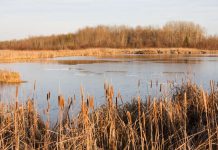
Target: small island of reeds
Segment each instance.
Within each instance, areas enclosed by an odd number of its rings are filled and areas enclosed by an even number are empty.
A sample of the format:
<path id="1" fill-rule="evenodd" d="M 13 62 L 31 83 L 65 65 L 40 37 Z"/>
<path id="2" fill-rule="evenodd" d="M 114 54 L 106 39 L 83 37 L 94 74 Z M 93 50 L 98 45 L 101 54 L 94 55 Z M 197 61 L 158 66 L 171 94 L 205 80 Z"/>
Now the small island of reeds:
<path id="1" fill-rule="evenodd" d="M 20 74 L 18 72 L 5 70 L 0 70 L 0 83 L 8 83 L 12 84 L 13 83 L 21 83 L 22 82 L 21 79 Z"/>

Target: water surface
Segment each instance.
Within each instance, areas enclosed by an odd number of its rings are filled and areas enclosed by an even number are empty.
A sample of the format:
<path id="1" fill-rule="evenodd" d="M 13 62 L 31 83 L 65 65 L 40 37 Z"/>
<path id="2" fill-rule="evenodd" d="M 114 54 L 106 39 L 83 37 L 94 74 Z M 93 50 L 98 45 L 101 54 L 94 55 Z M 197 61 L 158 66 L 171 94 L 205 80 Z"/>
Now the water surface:
<path id="1" fill-rule="evenodd" d="M 176 84 L 189 79 L 207 89 L 208 89 L 210 80 L 218 81 L 218 56 L 183 56 L 173 55 L 169 56 L 157 55 L 151 55 L 147 56 L 143 55 L 122 55 L 124 56 L 108 57 L 67 57 L 43 60 L 37 62 L 19 63 L 8 63 L 0 64 L 0 69 L 8 69 L 20 72 L 23 80 L 28 81 L 19 85 L 19 99 L 20 101 L 35 97 L 38 108 L 41 112 L 46 106 L 46 93 L 50 91 L 51 93 L 52 114 L 57 114 L 57 98 L 58 94 L 64 95 L 66 99 L 75 94 L 77 99 L 77 103 L 74 107 L 75 111 L 79 109 L 80 93 L 80 87 L 83 87 L 86 95 L 94 95 L 95 99 L 95 104 L 98 105 L 104 103 L 104 82 L 107 81 L 114 85 L 115 95 L 120 91 L 124 101 L 129 101 L 135 96 L 139 95 L 143 98 L 151 94 L 155 95 L 156 93 L 160 94 L 160 84 L 164 87 L 168 87 L 170 82 Z M 13 101 L 15 96 L 15 86 L 11 85 L 0 85 L 0 95 L 2 101 Z M 167 95 L 170 91 L 168 90 L 161 93 Z M 36 82 L 36 89 L 34 92 L 34 82 Z M 151 86 L 151 80 L 152 82 L 152 89 Z"/>

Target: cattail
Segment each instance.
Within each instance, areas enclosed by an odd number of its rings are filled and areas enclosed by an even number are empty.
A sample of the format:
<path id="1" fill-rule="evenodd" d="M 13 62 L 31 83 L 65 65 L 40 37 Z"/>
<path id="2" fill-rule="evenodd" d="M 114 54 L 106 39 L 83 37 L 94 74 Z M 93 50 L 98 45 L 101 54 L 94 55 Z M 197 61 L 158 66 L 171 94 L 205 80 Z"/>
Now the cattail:
<path id="1" fill-rule="evenodd" d="M 50 98 L 50 94 L 51 96 L 50 92 L 50 90 L 47 94 L 47 100 L 51 99 Z"/>
<path id="2" fill-rule="evenodd" d="M 28 98 L 27 105 L 28 112 L 31 112 L 33 109 L 33 104 L 31 100 L 29 99 Z"/>
<path id="3" fill-rule="evenodd" d="M 141 100 L 139 95 L 138 98 L 138 115 L 140 121 L 141 113 Z"/>
<path id="4" fill-rule="evenodd" d="M 118 90 L 117 99 L 120 99 L 123 105 L 123 100 L 121 95 L 120 90 Z"/>
<path id="5" fill-rule="evenodd" d="M 17 111 L 18 109 L 18 95 L 19 91 L 18 93 L 19 90 L 17 85 L 16 87 L 16 96 L 15 107 Z"/>
<path id="6" fill-rule="evenodd" d="M 188 94 L 184 93 L 184 101 L 185 111 L 187 107 L 187 95 Z"/>
<path id="7" fill-rule="evenodd" d="M 86 114 L 88 111 L 88 110 L 87 106 L 85 102 L 84 101 L 81 105 L 81 108 L 82 114 Z"/>
<path id="8" fill-rule="evenodd" d="M 17 100 L 15 103 L 15 108 L 17 111 L 19 106 L 17 105 L 19 105 Z"/>
<path id="9" fill-rule="evenodd" d="M 94 111 L 94 96 L 91 96 L 89 102 L 89 108 L 93 109 Z"/>
<path id="10" fill-rule="evenodd" d="M 160 84 L 160 93 L 162 90 L 162 84 Z"/>
<path id="11" fill-rule="evenodd" d="M 108 95 L 108 89 L 106 89 L 105 92 L 106 98 Z"/>
<path id="12" fill-rule="evenodd" d="M 58 98 L 58 105 L 61 110 L 63 110 L 64 106 L 64 101 L 65 101 L 63 96 L 61 95 L 59 95 Z"/>
<path id="13" fill-rule="evenodd" d="M 19 92 L 18 86 L 16 86 L 16 100 L 18 97 L 18 90 Z"/>
<path id="14" fill-rule="evenodd" d="M 116 102 L 116 110 L 118 107 L 118 98 L 117 97 L 115 98 Z"/>
<path id="15" fill-rule="evenodd" d="M 143 111 L 142 116 L 142 123 L 144 130 L 145 128 L 146 118 L 145 117 L 145 113 Z"/>
<path id="16" fill-rule="evenodd" d="M 212 80 L 210 80 L 210 83 L 211 93 L 215 92 L 214 91 L 214 81 Z"/>
<path id="17" fill-rule="evenodd" d="M 68 97 L 68 105 L 71 105 L 72 101 L 71 97 Z"/>
<path id="18" fill-rule="evenodd" d="M 184 114 L 185 112 L 184 125 L 184 133 L 185 139 L 185 143 L 186 144 L 188 139 L 187 138 L 187 121 L 186 123 L 187 117 L 187 95 L 188 94 L 184 93 L 184 104 L 185 110 Z M 187 146 L 185 145 L 185 150 Z"/>
<path id="19" fill-rule="evenodd" d="M 83 123 L 84 121 L 85 126 L 88 126 L 88 108 L 86 104 L 84 103 L 86 102 L 83 102 L 81 107 L 83 108 L 81 108 L 83 119 Z"/>
<path id="20" fill-rule="evenodd" d="M 73 105 L 75 105 L 76 101 L 76 97 L 74 93 L 73 101 Z"/>
<path id="21" fill-rule="evenodd" d="M 86 105 L 89 106 L 89 95 L 86 101 Z"/>
<path id="22" fill-rule="evenodd" d="M 153 101 L 153 113 L 155 117 L 156 117 L 157 108 L 156 105 L 156 98 L 154 98 Z M 155 118 L 155 119 L 156 119 L 156 118 Z"/>
<path id="23" fill-rule="evenodd" d="M 109 95 L 110 93 L 110 98 L 113 98 L 114 94 L 114 90 L 113 86 L 110 86 L 109 91 L 110 91 Z"/>
<path id="24" fill-rule="evenodd" d="M 80 89 L 81 99 L 83 103 L 84 101 L 84 91 L 81 85 Z"/>
<path id="25" fill-rule="evenodd" d="M 150 106 L 151 101 L 151 97 L 152 96 L 148 95 L 147 102 L 147 108 L 151 107 Z"/>
<path id="26" fill-rule="evenodd" d="M 118 91 L 117 98 L 121 98 L 121 94 L 119 89 Z"/>
<path id="27" fill-rule="evenodd" d="M 207 101 L 206 96 L 204 90 L 202 94 L 204 95 L 203 96 L 204 103 L 206 114 L 207 112 Z"/>
<path id="28" fill-rule="evenodd" d="M 108 85 L 106 81 L 104 83 L 104 89 L 106 90 Z"/>
<path id="29" fill-rule="evenodd" d="M 131 115 L 129 111 L 127 111 L 126 116 L 127 114 L 128 121 L 130 125 L 132 124 L 132 120 Z"/>
<path id="30" fill-rule="evenodd" d="M 34 82 L 34 92 L 36 89 L 36 79 Z"/>

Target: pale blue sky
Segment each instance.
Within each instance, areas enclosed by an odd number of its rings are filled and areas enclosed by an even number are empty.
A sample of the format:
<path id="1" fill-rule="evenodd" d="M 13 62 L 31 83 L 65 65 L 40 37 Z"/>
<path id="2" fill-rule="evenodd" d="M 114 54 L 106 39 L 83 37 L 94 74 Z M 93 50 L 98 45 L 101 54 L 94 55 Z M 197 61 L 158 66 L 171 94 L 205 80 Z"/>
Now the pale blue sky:
<path id="1" fill-rule="evenodd" d="M 149 25 L 160 26 L 169 21 L 175 20 L 192 21 L 201 25 L 206 28 L 206 29 L 209 34 L 218 34 L 218 0 L 0 0 L 0 40 L 5 40 L 18 38 L 23 38 L 35 35 L 48 35 L 53 34 L 73 32 L 80 28 L 87 26 L 104 25 L 123 25 L 134 26 L 138 25 L 145 26 Z"/>

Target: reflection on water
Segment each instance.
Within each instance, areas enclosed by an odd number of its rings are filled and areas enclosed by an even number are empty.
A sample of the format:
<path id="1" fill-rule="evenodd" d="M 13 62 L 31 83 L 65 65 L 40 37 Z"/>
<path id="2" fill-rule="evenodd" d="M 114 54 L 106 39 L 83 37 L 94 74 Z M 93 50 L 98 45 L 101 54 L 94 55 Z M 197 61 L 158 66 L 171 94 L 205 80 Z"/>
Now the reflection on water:
<path id="1" fill-rule="evenodd" d="M 67 98 L 76 94 L 77 102 L 80 98 L 80 86 L 83 86 L 87 94 L 95 96 L 95 105 L 102 104 L 104 101 L 104 83 L 106 80 L 114 85 L 115 92 L 115 96 L 119 89 L 125 102 L 132 99 L 133 96 L 140 94 L 142 98 L 148 95 L 159 93 L 160 85 L 164 87 L 171 86 L 167 83 L 178 83 L 184 80 L 190 79 L 208 89 L 210 80 L 218 81 L 218 57 L 209 55 L 204 57 L 200 56 L 183 56 L 173 55 L 169 56 L 159 55 L 152 55 L 148 56 L 144 55 L 122 55 L 124 56 L 102 57 L 74 57 L 56 58 L 38 62 L 26 63 L 18 63 L 0 64 L 0 68 L 9 69 L 20 72 L 23 80 L 28 81 L 27 83 L 22 83 L 19 87 L 19 100 L 26 100 L 28 96 L 32 99 L 33 95 L 37 101 L 38 109 L 41 110 L 47 106 L 45 106 L 46 98 L 46 94 L 49 90 L 51 93 L 51 101 L 53 114 L 57 113 L 57 97 L 59 93 L 63 94 Z M 0 86 L 0 97 L 2 101 L 7 101 L 14 100 L 15 94 L 15 86 Z M 36 81 L 36 88 L 35 95 L 33 89 L 34 81 Z M 80 108 L 78 102 L 74 107 L 75 110 Z M 166 94 L 170 91 L 162 91 L 162 94 Z M 138 82 L 140 79 L 140 87 L 138 87 Z M 153 87 L 149 87 L 152 81 Z"/>
<path id="2" fill-rule="evenodd" d="M 109 63 L 116 62 L 116 63 L 120 61 L 108 60 L 101 60 L 95 59 L 97 60 L 48 60 L 47 62 L 52 63 L 65 64 L 70 65 L 85 64 L 89 64 L 100 63 L 104 63 L 111 62 Z"/>

